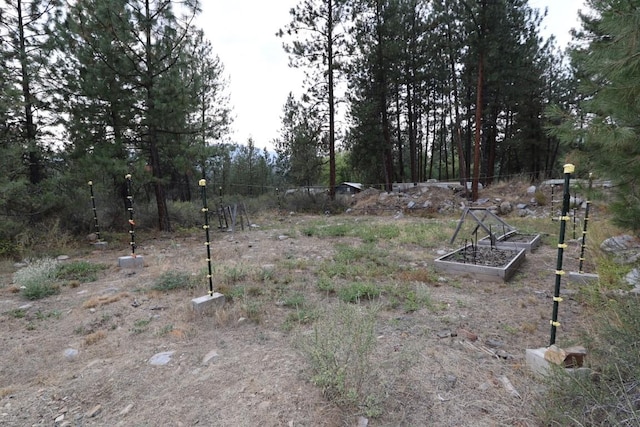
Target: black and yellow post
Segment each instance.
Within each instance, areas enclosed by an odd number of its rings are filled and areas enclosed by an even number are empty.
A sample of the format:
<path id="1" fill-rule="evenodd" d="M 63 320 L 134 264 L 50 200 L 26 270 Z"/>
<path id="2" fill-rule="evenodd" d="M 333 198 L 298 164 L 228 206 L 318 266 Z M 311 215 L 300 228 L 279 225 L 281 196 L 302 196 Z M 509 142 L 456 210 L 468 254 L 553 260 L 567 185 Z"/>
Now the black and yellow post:
<path id="1" fill-rule="evenodd" d="M 212 271 L 211 258 L 209 224 L 209 210 L 207 205 L 206 190 L 206 179 L 200 179 L 199 184 L 201 190 L 203 206 L 202 210 L 204 217 L 204 223 L 203 227 L 205 231 L 206 239 L 205 244 L 206 248 L 207 256 L 206 260 L 208 265 L 208 272 L 207 276 L 209 288 L 208 295 L 212 297 L 213 293 Z"/>
<path id="2" fill-rule="evenodd" d="M 126 197 L 126 204 L 127 210 L 129 214 L 129 220 L 128 220 L 130 228 L 129 231 L 130 237 L 131 257 L 135 258 L 135 251 L 136 247 L 135 240 L 135 228 L 134 215 L 133 204 L 132 187 L 131 174 L 125 175 L 127 196 Z"/>
<path id="3" fill-rule="evenodd" d="M 557 327 L 561 325 L 558 319 L 559 303 L 563 301 L 560 295 L 560 290 L 562 277 L 565 273 L 563 270 L 563 259 L 564 249 L 568 246 L 565 242 L 566 224 L 571 218 L 568 214 L 570 206 L 570 183 L 571 175 L 575 170 L 574 164 L 566 164 L 564 167 L 564 181 L 562 207 L 561 217 L 559 217 L 560 225 L 560 229 L 558 243 L 557 264 L 555 274 L 555 285 L 553 301 L 553 309 L 552 318 L 550 322 L 551 326 L 551 332 L 550 345 L 555 345 Z"/>
<path id="4" fill-rule="evenodd" d="M 100 230 L 98 220 L 96 207 L 94 194 L 93 187 L 93 182 L 89 180 L 88 184 L 90 189 L 90 194 L 94 219 L 94 226 L 96 237 L 96 241 L 99 242 L 101 241 Z"/>
<path id="5" fill-rule="evenodd" d="M 588 223 L 589 219 L 590 207 L 591 203 L 589 199 L 591 194 L 593 180 L 592 177 L 592 172 L 589 175 L 589 183 L 587 195 L 587 199 L 585 205 L 585 213 L 583 225 L 581 245 L 581 250 L 579 260 L 579 273 L 584 274 L 583 267 L 585 256 L 586 240 Z"/>

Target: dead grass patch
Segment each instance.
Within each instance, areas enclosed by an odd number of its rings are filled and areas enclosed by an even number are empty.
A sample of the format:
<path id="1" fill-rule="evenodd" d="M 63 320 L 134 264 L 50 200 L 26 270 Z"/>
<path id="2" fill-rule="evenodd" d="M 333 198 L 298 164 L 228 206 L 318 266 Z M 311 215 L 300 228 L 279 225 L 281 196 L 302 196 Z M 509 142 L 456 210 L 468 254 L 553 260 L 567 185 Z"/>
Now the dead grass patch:
<path id="1" fill-rule="evenodd" d="M 106 338 L 107 334 L 103 331 L 97 331 L 92 333 L 85 336 L 84 342 L 86 346 L 92 345 Z"/>
<path id="2" fill-rule="evenodd" d="M 83 303 L 83 308 L 87 309 L 94 308 L 101 306 L 107 305 L 121 300 L 121 299 L 129 297 L 129 294 L 125 292 L 123 292 L 113 295 L 105 295 L 91 298 Z"/>
<path id="3" fill-rule="evenodd" d="M 10 395 L 15 392 L 15 389 L 11 387 L 2 387 L 4 388 L 0 388 L 0 399 Z"/>

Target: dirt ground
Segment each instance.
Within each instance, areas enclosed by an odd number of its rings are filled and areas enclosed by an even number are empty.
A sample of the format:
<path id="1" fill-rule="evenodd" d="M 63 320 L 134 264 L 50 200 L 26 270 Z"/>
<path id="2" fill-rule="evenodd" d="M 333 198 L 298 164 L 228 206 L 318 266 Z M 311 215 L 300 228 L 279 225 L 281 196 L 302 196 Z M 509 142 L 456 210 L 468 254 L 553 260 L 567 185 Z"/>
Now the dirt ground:
<path id="1" fill-rule="evenodd" d="M 507 283 L 478 281 L 472 277 L 433 272 L 433 259 L 455 247 L 445 238 L 428 249 L 417 245 L 402 247 L 394 257 L 408 276 L 427 288 L 432 304 L 411 312 L 386 307 L 378 314 L 374 360 L 381 373 L 370 386 L 382 391 L 381 413 L 374 417 L 337 407 L 309 379 L 309 364 L 294 344 L 298 336 L 313 329 L 313 323 L 286 328 L 290 309 L 276 296 L 251 309 L 235 300 L 213 315 L 200 316 L 191 309 L 191 299 L 205 295 L 208 285 L 168 292 L 151 291 L 154 281 L 167 271 L 200 272 L 206 267 L 202 233 L 150 238 L 140 232 L 138 253 L 144 257 L 144 268 L 124 269 L 117 267 L 118 257 L 127 255 L 127 245 L 112 241 L 106 250 L 77 249 L 66 262 L 80 259 L 110 265 L 95 282 L 63 287 L 60 294 L 32 302 L 11 291 L 11 274 L 3 275 L 0 291 L 0 425 L 13 426 L 367 426 L 535 426 L 534 398 L 542 386 L 525 364 L 525 349 L 548 345 L 556 253 L 554 236 L 547 236 L 542 247 L 529 254 L 516 276 Z M 338 243 L 353 243 L 354 237 L 317 238 L 300 232 L 306 225 L 319 222 L 333 224 L 356 221 L 367 224 L 392 223 L 404 227 L 417 222 L 439 221 L 448 234 L 454 229 L 460 211 L 428 217 L 405 215 L 399 217 L 363 215 L 308 216 L 283 213 L 253 220 L 258 225 L 250 230 L 212 233 L 212 258 L 216 287 L 223 280 L 221 271 L 268 271 L 280 293 L 294 288 L 317 306 L 334 303 L 337 297 L 324 294 L 313 285 L 314 266 L 333 257 Z M 562 304 L 560 337 L 567 342 L 577 335 L 585 314 L 577 301 L 568 296 Z M 566 269 L 575 272 L 578 244 L 567 249 Z M 269 286 L 250 278 L 237 278 L 249 286 Z M 166 354 L 167 364 L 151 364 L 153 356 Z"/>

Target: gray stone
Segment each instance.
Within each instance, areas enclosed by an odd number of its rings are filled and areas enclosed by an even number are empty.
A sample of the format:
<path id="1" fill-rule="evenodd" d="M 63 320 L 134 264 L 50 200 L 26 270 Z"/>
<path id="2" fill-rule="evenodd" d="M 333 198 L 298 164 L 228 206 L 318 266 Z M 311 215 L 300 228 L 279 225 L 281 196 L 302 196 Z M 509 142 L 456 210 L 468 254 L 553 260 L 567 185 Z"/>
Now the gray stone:
<path id="1" fill-rule="evenodd" d="M 430 201 L 428 200 L 423 203 L 423 208 L 427 208 L 427 209 L 432 207 L 433 205 L 434 204 Z"/>
<path id="2" fill-rule="evenodd" d="M 67 255 L 59 255 L 56 259 L 59 261 L 69 260 L 67 259 L 71 258 Z"/>
<path id="3" fill-rule="evenodd" d="M 218 359 L 219 355 L 217 351 L 216 350 L 212 350 L 206 354 L 203 358 L 202 363 L 203 365 L 207 365 L 211 362 L 215 362 Z"/>
<path id="4" fill-rule="evenodd" d="M 149 364 L 159 366 L 168 364 L 171 359 L 172 355 L 176 352 L 174 351 L 167 351 L 165 352 L 157 353 L 149 359 Z"/>
<path id="5" fill-rule="evenodd" d="M 625 277 L 625 281 L 630 285 L 636 287 L 640 286 L 640 270 L 639 268 L 635 268 L 629 272 Z"/>
<path id="6" fill-rule="evenodd" d="M 630 264 L 634 263 L 640 259 L 640 240 L 637 238 L 630 235 L 621 235 L 607 239 L 601 244 L 600 248 L 605 252 L 613 255 L 615 262 L 622 264 Z"/>
<path id="7" fill-rule="evenodd" d="M 451 331 L 447 330 L 442 330 L 444 331 L 440 331 L 436 334 L 438 338 L 446 338 L 451 337 Z"/>
<path id="8" fill-rule="evenodd" d="M 527 194 L 533 194 L 535 193 L 537 189 L 535 185 L 533 185 L 527 188 Z"/>
<path id="9" fill-rule="evenodd" d="M 490 339 L 488 339 L 485 343 L 488 347 L 495 348 L 503 347 L 504 345 L 504 343 L 498 340 Z"/>
<path id="10" fill-rule="evenodd" d="M 279 235 L 278 238 L 278 240 L 282 241 L 283 240 L 287 240 L 289 237 L 286 235 Z"/>
<path id="11" fill-rule="evenodd" d="M 96 416 L 101 412 L 102 408 L 100 404 L 99 404 L 95 406 L 84 415 L 88 418 L 91 418 Z"/>
<path id="12" fill-rule="evenodd" d="M 508 201 L 505 201 L 501 203 L 499 207 L 499 213 L 504 215 L 512 212 L 513 208 L 512 204 Z"/>
<path id="13" fill-rule="evenodd" d="M 65 349 L 63 354 L 66 360 L 72 361 L 76 359 L 77 359 L 79 353 L 77 349 L 69 348 L 67 349 Z"/>
<path id="14" fill-rule="evenodd" d="M 407 208 L 409 209 L 413 209 L 416 205 L 417 204 L 413 201 L 411 201 L 407 204 Z"/>
<path id="15" fill-rule="evenodd" d="M 526 209 L 528 205 L 523 203 L 518 203 L 516 206 L 517 209 L 522 209 L 522 210 Z"/>

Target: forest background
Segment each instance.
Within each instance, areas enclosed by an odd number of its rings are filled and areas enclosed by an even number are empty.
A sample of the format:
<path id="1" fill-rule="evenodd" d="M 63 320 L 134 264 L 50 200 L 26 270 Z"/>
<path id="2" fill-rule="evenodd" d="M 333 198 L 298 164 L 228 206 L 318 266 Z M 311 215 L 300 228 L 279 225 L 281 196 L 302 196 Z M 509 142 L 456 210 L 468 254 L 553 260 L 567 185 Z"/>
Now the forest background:
<path id="1" fill-rule="evenodd" d="M 0 87 L 0 203 L 2 252 L 8 254 L 37 237 L 39 227 L 82 233 L 92 228 L 82 200 L 88 201 L 87 181 L 93 183 L 101 205 L 109 208 L 107 224 L 125 224 L 126 174 L 133 175 L 133 197 L 143 210 L 154 206 L 155 218 L 148 226 L 171 232 L 184 204 L 199 201 L 199 180 L 205 178 L 211 194 L 246 196 L 273 195 L 293 187 L 322 187 L 331 201 L 338 182 L 355 181 L 389 190 L 395 182 L 419 182 L 431 179 L 469 182 L 471 200 L 477 198 L 478 187 L 519 175 L 534 181 L 559 175 L 565 162 L 577 163 L 578 176 L 602 170 L 618 184 L 619 208 L 640 213 L 637 190 L 638 116 L 638 2 L 586 1 L 588 8 L 566 58 L 552 39 L 544 40 L 540 34 L 542 15 L 525 0 L 303 0 L 290 12 L 290 22 L 277 32 L 293 65 L 306 71 L 303 95 L 290 95 L 283 107 L 280 136 L 273 141 L 277 153 L 258 149 L 252 139 L 241 143 L 227 139 L 233 115 L 223 66 L 201 28 L 194 26 L 201 7 L 198 1 L 138 0 L 97 1 L 9 0 L 0 4 Z M 626 212 L 618 218 L 621 224 L 638 229 L 637 217 Z M 344 121 L 336 121 L 337 104 L 346 112 Z"/>

